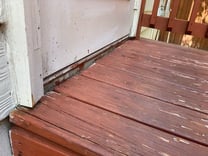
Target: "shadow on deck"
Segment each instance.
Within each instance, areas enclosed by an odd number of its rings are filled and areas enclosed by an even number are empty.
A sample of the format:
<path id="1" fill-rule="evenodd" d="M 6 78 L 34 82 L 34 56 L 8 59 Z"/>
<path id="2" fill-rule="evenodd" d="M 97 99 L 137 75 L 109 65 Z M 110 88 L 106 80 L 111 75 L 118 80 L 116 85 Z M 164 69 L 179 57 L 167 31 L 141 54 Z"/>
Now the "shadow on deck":
<path id="1" fill-rule="evenodd" d="M 11 135 L 13 146 L 15 156 L 32 155 L 124 155 L 149 155 L 174 156 L 178 155 L 189 156 L 193 155 L 208 156 L 208 52 L 176 46 L 152 41 L 142 40 L 139 41 L 128 41 L 116 49 L 110 54 L 99 61 L 81 74 L 70 79 L 57 86 L 54 91 L 47 94 L 36 107 L 32 110 L 20 107 L 10 115 L 11 121 L 14 125 L 11 131 Z"/>

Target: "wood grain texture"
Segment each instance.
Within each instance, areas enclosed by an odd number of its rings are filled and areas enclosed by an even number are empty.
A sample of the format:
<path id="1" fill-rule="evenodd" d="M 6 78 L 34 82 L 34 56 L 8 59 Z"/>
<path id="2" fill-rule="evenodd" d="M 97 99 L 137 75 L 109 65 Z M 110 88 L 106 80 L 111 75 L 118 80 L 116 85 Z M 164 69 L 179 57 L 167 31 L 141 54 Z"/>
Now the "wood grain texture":
<path id="1" fill-rule="evenodd" d="M 138 42 L 141 46 L 134 49 L 131 47 L 136 47 L 136 43 L 129 42 L 129 44 L 125 45 L 109 56 L 112 59 L 105 58 L 97 62 L 108 67 L 117 70 L 117 72 L 125 73 L 127 72 L 130 74 L 124 74 L 124 78 L 126 76 L 135 75 L 134 81 L 137 85 L 143 87 L 134 87 L 133 91 L 149 96 L 157 98 L 161 100 L 192 109 L 204 113 L 208 113 L 208 106 L 207 108 L 208 98 L 207 94 L 208 88 L 208 62 L 207 64 L 206 59 L 208 60 L 207 53 L 201 51 L 195 54 L 195 50 L 190 49 L 178 48 L 177 50 L 165 47 L 161 44 L 157 44 L 153 45 L 146 42 Z M 116 74 L 111 76 L 113 77 L 117 75 Z M 101 70 L 96 72 L 102 72 Z M 159 92 L 158 90 L 163 90 Z M 105 71 L 108 72 L 108 69 Z M 132 81 L 132 79 L 128 81 Z"/>
<path id="2" fill-rule="evenodd" d="M 159 130 L 142 124 L 127 118 L 119 115 L 87 104 L 68 97 L 62 95 L 57 93 L 51 93 L 44 98 L 38 108 L 31 111 L 31 110 L 24 109 L 20 109 L 21 111 L 29 113 L 23 118 L 27 118 L 28 115 L 31 115 L 37 118 L 40 118 L 52 124 L 57 125 L 60 130 L 63 130 L 67 133 L 71 133 L 85 140 L 85 142 L 92 142 L 96 145 L 102 147 L 102 149 L 111 152 L 107 155 L 159 155 L 163 153 L 167 155 L 180 155 L 181 152 L 185 155 L 204 155 L 208 152 L 208 148 L 204 146 L 199 145 L 183 138 L 166 133 Z M 20 124 L 24 128 L 29 127 L 28 124 Z M 18 115 L 18 111 L 17 114 L 13 114 L 16 119 Z M 70 142 L 70 139 L 66 139 L 67 142 Z M 92 146 L 92 150 L 97 148 Z M 30 125 L 33 122 L 32 119 Z M 101 153 L 100 153 L 102 155 L 106 155 Z"/>
<path id="3" fill-rule="evenodd" d="M 141 85 L 137 85 L 136 81 L 130 81 L 133 79 L 126 77 L 120 77 L 118 70 L 117 73 L 113 72 L 111 73 L 101 74 L 102 80 L 110 81 L 115 83 L 110 85 L 80 76 L 67 81 L 63 84 L 56 88 L 56 91 L 60 93 L 91 104 L 95 106 L 124 116 L 145 124 L 159 128 L 174 134 L 189 138 L 190 140 L 194 140 L 198 142 L 202 142 L 208 146 L 208 142 L 207 129 L 204 124 L 206 124 L 200 119 L 207 119 L 208 115 L 206 115 L 196 112 L 175 106 L 168 103 L 129 91 L 131 89 L 140 88 L 145 88 Z M 113 86 L 114 84 L 121 87 L 129 89 L 127 90 L 123 89 Z M 95 93 L 91 95 L 92 89 Z M 115 79 L 111 74 L 116 75 Z M 90 87 L 86 85 L 86 84 L 90 84 Z M 97 75 L 100 73 L 93 73 Z M 191 115 L 194 114 L 194 117 Z M 97 70 L 100 68 L 96 68 Z M 126 78 L 125 80 L 122 78 Z M 128 88 L 130 85 L 130 89 Z M 158 94 L 162 94 L 161 92 Z"/>
<path id="4" fill-rule="evenodd" d="M 36 135 L 30 132 L 26 131 L 21 128 L 15 127 L 14 126 L 11 130 L 11 136 L 13 148 L 13 155 L 16 156 L 44 156 L 48 155 L 53 156 L 77 156 L 79 155 L 75 153 L 62 147 L 61 146 L 49 141 L 42 137 Z"/>
<path id="5" fill-rule="evenodd" d="M 49 140 L 78 153 L 78 154 L 87 156 L 88 155 L 96 156 L 101 154 L 103 155 L 107 155 L 111 154 L 109 152 L 104 150 L 100 147 L 95 144 L 95 143 L 85 140 L 85 138 L 81 138 L 74 134 L 64 130 L 58 127 L 60 126 L 56 125 L 52 124 L 54 123 L 50 123 L 41 119 L 28 114 L 23 111 L 21 111 L 15 110 L 17 111 L 13 111 L 10 115 L 10 121 L 16 125 L 31 132 L 33 132 L 38 135 Z M 48 112 L 45 109 L 43 113 Z M 54 114 L 53 117 L 55 117 Z M 49 115 L 48 118 L 50 118 Z"/>
<path id="6" fill-rule="evenodd" d="M 20 107 L 10 115 L 10 121 L 19 128 L 12 130 L 16 140 L 16 145 L 18 145 L 18 140 L 22 140 L 24 144 L 20 147 L 13 146 L 17 152 L 25 148 L 27 142 L 32 142 L 34 146 L 41 149 L 45 146 L 50 147 L 57 143 L 57 151 L 66 150 L 73 151 L 81 155 L 145 155 L 150 156 L 154 155 L 171 156 L 193 156 L 198 155 L 203 156 L 207 156 L 208 150 L 208 98 L 207 94 L 208 88 L 208 53 L 201 51 L 170 45 L 143 40 L 139 41 L 128 41 L 104 58 L 100 60 L 87 70 L 57 86 L 54 91 L 49 93 L 43 97 L 39 104 L 32 110 L 26 108 Z M 31 135 L 38 136 L 39 141 L 43 139 L 54 143 L 53 145 L 37 144 L 36 140 L 27 138 Z M 25 137 L 21 138 L 22 133 L 27 133 Z"/>

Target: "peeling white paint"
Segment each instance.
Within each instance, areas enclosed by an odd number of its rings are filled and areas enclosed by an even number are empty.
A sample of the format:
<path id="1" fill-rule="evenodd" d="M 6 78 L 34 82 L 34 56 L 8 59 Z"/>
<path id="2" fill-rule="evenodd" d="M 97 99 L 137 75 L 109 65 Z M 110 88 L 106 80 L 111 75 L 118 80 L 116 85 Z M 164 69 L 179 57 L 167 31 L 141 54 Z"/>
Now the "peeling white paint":
<path id="1" fill-rule="evenodd" d="M 183 139 L 179 139 L 179 142 L 181 142 L 188 145 L 191 143 L 188 141 Z"/>
<path id="2" fill-rule="evenodd" d="M 155 149 L 147 145 L 143 144 L 142 145 L 142 146 L 153 151 L 155 151 Z"/>
<path id="3" fill-rule="evenodd" d="M 173 138 L 174 141 L 177 142 L 183 143 L 189 145 L 191 143 L 189 141 L 179 138 Z"/>
<path id="4" fill-rule="evenodd" d="M 171 156 L 169 154 L 162 152 L 157 152 L 162 156 Z"/>
<path id="5" fill-rule="evenodd" d="M 159 110 L 159 111 L 170 115 L 175 116 L 179 118 L 185 119 L 187 119 L 179 114 L 170 112 L 160 109 Z"/>
<path id="6" fill-rule="evenodd" d="M 183 103 L 187 103 L 185 102 L 187 101 L 180 99 L 178 101 Z"/>
<path id="7" fill-rule="evenodd" d="M 186 129 L 192 131 L 192 129 L 188 127 L 182 125 L 181 128 Z"/>
<path id="8" fill-rule="evenodd" d="M 184 78 L 192 80 L 195 80 L 196 78 L 186 75 L 184 75 L 184 74 L 173 71 L 171 73 L 181 77 Z"/>
<path id="9" fill-rule="evenodd" d="M 201 121 L 208 123 L 208 119 L 201 119 Z"/>
<path id="10" fill-rule="evenodd" d="M 171 141 L 167 139 L 162 137 L 158 137 L 159 139 L 165 142 L 169 143 Z"/>

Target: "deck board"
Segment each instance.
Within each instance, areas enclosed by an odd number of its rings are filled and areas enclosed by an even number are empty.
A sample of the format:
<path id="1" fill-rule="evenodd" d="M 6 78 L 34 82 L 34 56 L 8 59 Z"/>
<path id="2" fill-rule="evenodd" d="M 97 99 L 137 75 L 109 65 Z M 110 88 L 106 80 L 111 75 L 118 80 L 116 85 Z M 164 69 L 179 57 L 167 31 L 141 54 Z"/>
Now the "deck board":
<path id="1" fill-rule="evenodd" d="M 67 81 L 63 84 L 57 87 L 56 91 L 66 96 L 75 98 L 92 105 L 100 108 L 105 109 L 132 119 L 164 130 L 177 135 L 189 138 L 190 139 L 208 145 L 208 136 L 204 134 L 206 134 L 208 129 L 204 126 L 205 122 L 200 119 L 207 119 L 208 115 L 200 113 L 187 109 L 175 106 L 165 102 L 132 92 L 130 92 L 127 90 L 110 85 L 100 82 L 84 77 L 79 76 Z M 86 87 L 86 84 L 90 84 L 90 87 Z M 94 94 L 89 94 L 93 90 Z M 134 84 L 131 86 L 135 86 Z M 194 113 L 194 117 L 192 116 Z"/>
<path id="2" fill-rule="evenodd" d="M 61 149 L 72 151 L 81 155 L 145 155 L 176 156 L 180 155 L 189 156 L 194 155 L 207 156 L 208 152 L 208 56 L 208 52 L 175 46 L 151 41 L 142 40 L 140 41 L 128 41 L 115 50 L 111 54 L 100 60 L 87 70 L 57 86 L 54 91 L 49 93 L 43 97 L 38 105 L 32 110 L 20 107 L 10 115 L 10 119 L 18 128 L 22 128 L 27 131 L 44 138 L 61 146 Z M 18 133 L 10 133 L 15 135 Z"/>
<path id="3" fill-rule="evenodd" d="M 154 77 L 145 77 L 141 74 L 130 73 L 126 71 L 111 68 L 107 68 L 104 66 L 97 65 L 96 67 L 92 67 L 91 69 L 84 73 L 85 76 L 113 85 L 148 96 L 167 102 L 192 109 L 200 112 L 207 113 L 208 113 L 208 109 L 206 104 L 207 98 L 206 91 L 201 89 L 202 90 L 197 90 L 189 87 L 189 88 L 185 87 L 181 85 L 170 83 L 171 79 L 168 80 L 170 81 L 165 81 L 161 79 L 154 79 Z"/>

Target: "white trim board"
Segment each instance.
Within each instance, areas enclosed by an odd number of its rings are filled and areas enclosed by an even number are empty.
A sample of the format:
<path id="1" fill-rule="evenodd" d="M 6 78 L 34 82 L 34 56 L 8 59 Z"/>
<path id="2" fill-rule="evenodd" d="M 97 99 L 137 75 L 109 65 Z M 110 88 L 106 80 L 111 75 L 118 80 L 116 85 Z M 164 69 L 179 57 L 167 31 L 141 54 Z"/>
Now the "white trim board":
<path id="1" fill-rule="evenodd" d="M 40 45 L 33 41 L 36 39 L 36 36 L 29 36 L 37 33 L 31 33 L 34 29 L 33 24 L 39 19 L 31 17 L 36 13 L 38 5 L 38 0 L 29 1 L 27 0 L 7 0 L 6 3 L 7 8 L 6 11 L 7 12 L 6 37 L 8 43 L 9 49 L 9 55 L 11 66 L 12 80 L 12 84 L 16 94 L 17 100 L 17 104 L 19 104 L 28 107 L 33 107 L 34 105 L 40 98 L 43 94 L 43 82 L 41 74 L 42 74 L 42 69 L 40 53 L 38 49 Z"/>

